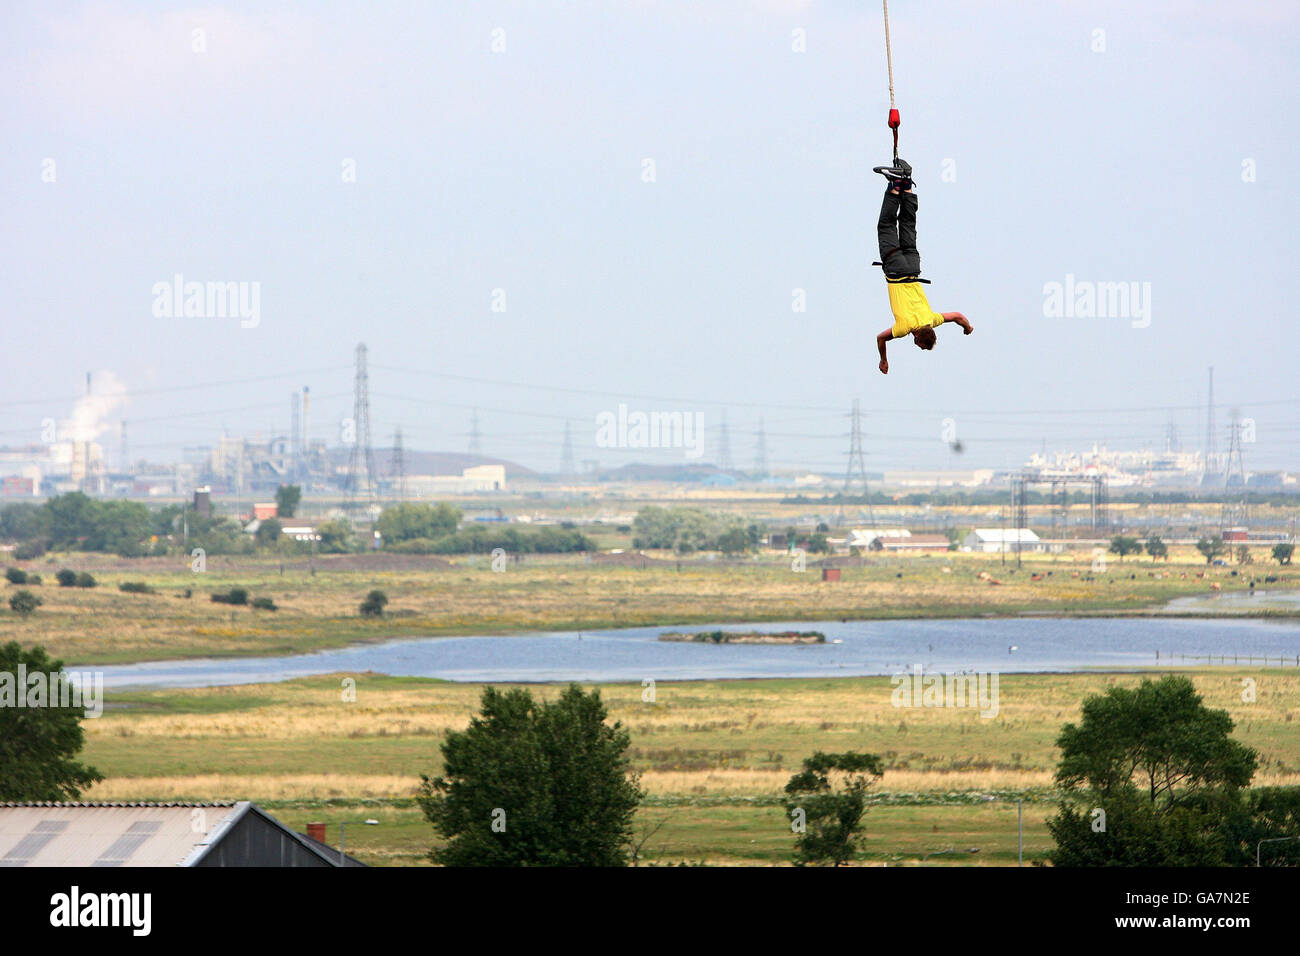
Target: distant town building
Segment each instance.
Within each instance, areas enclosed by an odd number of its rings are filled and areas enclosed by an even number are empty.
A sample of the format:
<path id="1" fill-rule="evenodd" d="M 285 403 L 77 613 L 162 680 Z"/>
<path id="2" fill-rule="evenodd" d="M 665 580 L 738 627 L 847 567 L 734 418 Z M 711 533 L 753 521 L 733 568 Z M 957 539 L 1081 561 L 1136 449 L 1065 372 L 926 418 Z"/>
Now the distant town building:
<path id="1" fill-rule="evenodd" d="M 1043 543 L 1035 532 L 1029 529 L 985 529 L 974 529 L 962 540 L 962 550 L 989 553 L 1018 550 L 1023 551 L 1040 551 L 1044 549 Z"/>
<path id="2" fill-rule="evenodd" d="M 316 528 L 314 522 L 296 518 L 279 518 L 282 525 L 282 535 L 301 541 L 310 541 L 316 536 Z"/>
<path id="3" fill-rule="evenodd" d="M 506 473 L 504 465 L 480 465 L 465 468 L 460 475 L 411 475 L 406 478 L 407 492 L 417 497 L 435 497 L 441 494 L 458 494 L 502 491 L 506 490 Z"/>
<path id="4" fill-rule="evenodd" d="M 37 482 L 30 477 L 8 476 L 0 480 L 0 494 L 5 497 L 32 496 L 36 493 Z"/>
<path id="5" fill-rule="evenodd" d="M 851 529 L 846 540 L 846 546 L 851 547 L 856 547 L 862 550 L 881 550 L 880 542 L 887 540 L 895 540 L 908 538 L 912 535 L 909 530 L 901 528 L 893 529 Z"/>
<path id="6" fill-rule="evenodd" d="M 853 529 L 845 540 L 846 547 L 862 550 L 893 552 L 922 551 L 949 551 L 950 541 L 946 535 L 936 534 L 914 534 L 906 529 Z"/>

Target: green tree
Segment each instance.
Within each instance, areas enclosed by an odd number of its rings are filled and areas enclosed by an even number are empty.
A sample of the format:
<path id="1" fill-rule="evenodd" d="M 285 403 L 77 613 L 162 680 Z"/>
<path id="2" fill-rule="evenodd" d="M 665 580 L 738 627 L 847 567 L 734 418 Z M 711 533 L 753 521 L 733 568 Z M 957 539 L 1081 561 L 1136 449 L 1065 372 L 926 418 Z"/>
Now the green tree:
<path id="1" fill-rule="evenodd" d="M 796 865 L 842 865 L 852 860 L 858 851 L 868 789 L 885 773 L 879 755 L 850 752 L 831 754 L 818 751 L 804 760 L 802 771 L 792 776 L 785 788 L 785 808 L 797 835 L 793 857 Z"/>
<path id="2" fill-rule="evenodd" d="M 348 553 L 356 549 L 357 543 L 352 526 L 346 519 L 333 519 L 321 523 L 316 530 L 320 538 L 319 549 L 322 553 Z"/>
<path id="3" fill-rule="evenodd" d="M 69 549 L 79 546 L 82 539 L 90 534 L 94 525 L 96 502 L 82 492 L 72 492 L 49 499 L 43 506 L 39 520 L 52 547 L 58 549 Z"/>
<path id="4" fill-rule="evenodd" d="M 381 533 L 385 547 L 411 539 L 422 538 L 435 538 L 455 532 L 462 518 L 462 512 L 458 508 L 442 503 L 437 505 L 410 502 L 394 505 L 384 509 L 374 527 Z"/>
<path id="5" fill-rule="evenodd" d="M 367 617 L 381 617 L 388 602 L 387 598 L 383 591 L 377 589 L 370 591 L 359 607 L 360 615 Z"/>
<path id="6" fill-rule="evenodd" d="M 1271 557 L 1281 565 L 1287 565 L 1291 564 L 1295 546 L 1291 543 L 1281 543 L 1273 546 Z"/>
<path id="7" fill-rule="evenodd" d="M 267 518 L 260 521 L 255 536 L 256 543 L 262 547 L 273 547 L 279 543 L 283 528 L 281 522 L 275 518 Z"/>
<path id="8" fill-rule="evenodd" d="M 9 605 L 12 611 L 25 618 L 35 611 L 43 602 L 30 591 L 25 589 L 19 589 L 9 599 Z"/>
<path id="9" fill-rule="evenodd" d="M 597 689 L 587 693 L 572 683 L 555 702 L 537 702 L 527 690 L 511 689 L 503 693 L 490 686 L 483 691 L 480 710 L 466 730 L 449 732 L 441 748 L 445 763 L 442 777 L 423 776 L 418 799 L 425 816 L 448 843 L 430 852 L 431 860 L 453 866 L 627 866 L 633 837 L 633 816 L 644 795 L 628 759 L 629 734 L 620 723 L 606 724 L 607 712 Z"/>
<path id="10" fill-rule="evenodd" d="M 1206 563 L 1210 564 L 1218 557 L 1225 553 L 1227 549 L 1223 541 L 1216 538 L 1203 538 L 1199 539 L 1196 545 L 1197 550 L 1206 558 Z"/>
<path id="11" fill-rule="evenodd" d="M 127 557 L 138 557 L 145 553 L 143 542 L 152 533 L 152 518 L 147 507 L 138 502 L 108 500 L 94 503 L 90 513 L 90 524 L 85 530 L 80 546 L 85 550 L 111 552 Z"/>
<path id="12" fill-rule="evenodd" d="M 752 540 L 761 535 L 761 526 L 746 527 L 738 522 L 734 516 L 711 512 L 696 508 L 647 506 L 639 511 L 633 525 L 633 546 L 637 548 L 671 549 L 680 554 L 712 549 L 723 550 L 724 535 L 729 546 L 739 540 L 732 532 L 739 531 Z"/>
<path id="13" fill-rule="evenodd" d="M 1145 545 L 1146 551 L 1152 557 L 1153 562 L 1158 559 L 1168 559 L 1168 547 L 1159 536 L 1152 536 L 1147 541 Z"/>
<path id="14" fill-rule="evenodd" d="M 17 502 L 0 509 L 0 539 L 12 541 L 27 541 L 43 533 L 40 518 L 42 507 L 29 502 Z"/>
<path id="15" fill-rule="evenodd" d="M 37 672 L 48 675 L 50 689 L 57 692 L 62 679 L 62 661 L 50 659 L 43 648 L 37 646 L 25 651 L 16 641 L 0 646 L 0 801 L 66 801 L 80 798 L 82 790 L 103 778 L 96 770 L 75 760 L 85 741 L 81 723 L 85 707 L 58 706 L 62 694 L 49 694 L 43 706 L 14 707 L 19 689 L 16 685 L 16 676 L 22 666 L 29 677 Z"/>
<path id="16" fill-rule="evenodd" d="M 277 516 L 287 518 L 295 517 L 296 510 L 301 500 L 301 488 L 297 485 L 279 485 L 275 494 L 277 510 Z"/>
<path id="17" fill-rule="evenodd" d="M 56 579 L 60 587 L 76 587 L 78 578 L 77 572 L 67 568 L 62 568 L 56 574 Z"/>
<path id="18" fill-rule="evenodd" d="M 1141 553 L 1142 549 L 1142 545 L 1136 538 L 1120 535 L 1113 538 L 1110 544 L 1109 553 L 1117 554 L 1122 562 L 1125 556 L 1134 553 Z"/>
<path id="19" fill-rule="evenodd" d="M 1144 679 L 1137 688 L 1116 687 L 1084 699 L 1080 724 L 1065 724 L 1056 743 L 1061 752 L 1055 780 L 1066 796 L 1048 825 L 1057 845 L 1051 857 L 1056 866 L 1133 865 L 1160 866 L 1221 865 L 1229 861 L 1233 821 L 1242 817 L 1243 789 L 1247 787 L 1259 762 L 1256 752 L 1231 738 L 1234 723 L 1226 711 L 1208 709 L 1188 677 L 1168 676 L 1156 682 Z"/>
<path id="20" fill-rule="evenodd" d="M 750 536 L 744 527 L 736 527 L 720 535 L 717 541 L 718 548 L 723 554 L 730 555 L 744 554 L 751 549 Z"/>
<path id="21" fill-rule="evenodd" d="M 808 552 L 812 554 L 830 554 L 832 549 L 826 534 L 819 532 L 813 534 L 808 538 L 807 547 Z"/>

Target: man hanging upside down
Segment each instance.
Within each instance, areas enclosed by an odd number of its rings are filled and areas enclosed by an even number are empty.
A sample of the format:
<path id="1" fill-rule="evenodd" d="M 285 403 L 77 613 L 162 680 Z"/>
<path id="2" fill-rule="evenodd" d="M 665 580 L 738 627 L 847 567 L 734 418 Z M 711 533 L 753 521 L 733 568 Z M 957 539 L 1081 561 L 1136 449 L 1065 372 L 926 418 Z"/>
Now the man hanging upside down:
<path id="1" fill-rule="evenodd" d="M 912 191 L 911 166 L 897 159 L 894 167 L 883 167 L 878 170 L 889 179 L 878 223 L 878 237 L 880 258 L 886 278 L 890 303 L 895 320 L 893 326 L 877 335 L 881 372 L 887 375 L 889 367 L 886 352 L 888 340 L 911 335 L 916 345 L 923 350 L 932 350 L 937 342 L 935 328 L 947 321 L 960 326 L 968 336 L 974 328 L 961 312 L 936 313 L 930 307 L 920 280 L 920 257 L 916 245 L 916 214 L 919 202 Z"/>

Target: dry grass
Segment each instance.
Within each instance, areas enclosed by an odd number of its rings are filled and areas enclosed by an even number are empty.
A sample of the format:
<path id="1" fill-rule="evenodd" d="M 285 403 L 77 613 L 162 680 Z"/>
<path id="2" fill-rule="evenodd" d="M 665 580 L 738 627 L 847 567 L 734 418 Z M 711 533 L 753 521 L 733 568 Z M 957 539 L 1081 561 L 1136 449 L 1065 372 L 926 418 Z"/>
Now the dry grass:
<path id="1" fill-rule="evenodd" d="M 1213 582 L 1230 591 L 1245 585 L 1229 568 L 1208 569 L 1195 552 L 1182 547 L 1168 564 L 1147 560 L 1110 561 L 1106 574 L 1090 574 L 1090 555 L 1024 555 L 1020 571 L 996 555 L 962 554 L 872 556 L 866 566 L 845 567 L 841 583 L 822 583 L 815 567 L 802 574 L 792 572 L 787 560 L 771 553 L 758 562 L 667 561 L 643 569 L 588 563 L 580 556 L 534 557 L 494 574 L 484 558 L 464 558 L 443 569 L 334 572 L 310 576 L 299 568 L 216 566 L 203 575 L 177 569 L 174 559 L 153 559 L 153 571 L 101 571 L 99 588 L 87 590 L 53 586 L 51 568 L 40 567 L 48 583 L 36 589 L 45 604 L 28 621 L 0 610 L 0 641 L 38 642 L 69 663 L 112 663 L 148 659 L 300 652 L 398 636 L 501 633 L 554 629 L 736 621 L 793 620 L 998 613 L 1154 606 L 1178 595 L 1205 593 Z M 211 592 L 246 587 L 252 596 L 270 596 L 282 609 L 271 613 L 211 603 Z M 382 621 L 361 620 L 356 611 L 362 596 L 375 586 L 388 593 L 390 615 Z M 122 594 L 116 586 L 125 580 L 144 580 L 159 591 L 155 594 Z M 1300 570 L 1269 567 L 1287 585 L 1300 584 Z M 1001 582 L 991 585 L 981 572 Z"/>
<path id="2" fill-rule="evenodd" d="M 320 774 L 286 775 L 263 774 L 249 775 L 227 774 L 201 774 L 184 778 L 150 777 L 110 779 L 95 786 L 90 798 L 97 800 L 212 800 L 215 794 L 238 795 L 238 799 L 257 801 L 348 798 L 359 799 L 411 797 L 418 786 L 410 777 Z"/>
<path id="3" fill-rule="evenodd" d="M 1132 685 L 1142 678 L 1133 674 L 1003 675 L 998 716 L 986 719 L 970 709 L 893 707 L 888 678 L 870 678 L 660 683 L 655 704 L 642 702 L 640 685 L 608 685 L 600 688 L 612 716 L 630 729 L 633 763 L 654 795 L 770 795 L 778 793 L 804 757 L 816 750 L 857 750 L 883 754 L 888 768 L 881 789 L 901 792 L 1010 790 L 1049 787 L 1057 756 L 1054 740 L 1065 722 L 1077 720 L 1081 698 L 1115 684 Z M 110 777 L 91 796 L 228 797 L 252 793 L 288 797 L 393 795 L 411 792 L 420 773 L 435 773 L 440 765 L 439 744 L 448 730 L 463 728 L 477 708 L 480 686 L 362 675 L 355 704 L 342 701 L 337 677 L 321 677 L 264 686 L 145 692 L 111 696 L 104 717 L 86 722 L 88 758 Z M 1189 671 L 1209 706 L 1227 709 L 1237 723 L 1236 736 L 1261 752 L 1257 785 L 1300 783 L 1300 670 L 1228 669 Z M 1241 701 L 1242 678 L 1257 681 L 1256 702 Z M 555 697 L 559 686 L 531 687 L 538 696 Z"/>

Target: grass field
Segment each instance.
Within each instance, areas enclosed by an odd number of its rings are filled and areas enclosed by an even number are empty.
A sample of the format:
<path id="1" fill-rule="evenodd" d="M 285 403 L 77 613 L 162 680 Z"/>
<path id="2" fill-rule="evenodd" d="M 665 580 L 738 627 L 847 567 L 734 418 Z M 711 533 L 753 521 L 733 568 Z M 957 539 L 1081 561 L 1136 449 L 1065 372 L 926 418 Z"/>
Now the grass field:
<path id="1" fill-rule="evenodd" d="M 1026 859 L 1041 858 L 1050 844 L 1043 821 L 1051 814 L 1056 735 L 1063 723 L 1076 719 L 1082 697 L 1140 677 L 1097 673 L 1064 675 L 1002 675 L 998 716 L 988 720 L 967 709 L 893 708 L 888 678 L 827 679 L 659 683 L 654 703 L 642 702 L 640 685 L 606 685 L 600 688 L 612 714 L 631 730 L 632 758 L 650 795 L 637 821 L 649 863 L 777 864 L 788 860 L 792 837 L 778 801 L 781 789 L 804 757 L 817 750 L 882 753 L 888 767 L 867 820 L 866 863 L 918 863 L 928 853 L 952 849 L 929 864 L 1015 864 L 1017 796 L 1024 796 Z M 442 735 L 464 726 L 475 709 L 482 686 L 372 675 L 358 675 L 355 702 L 344 702 L 341 675 L 256 686 L 111 694 L 104 717 L 88 721 L 85 757 L 108 778 L 85 796 L 98 800 L 253 799 L 300 830 L 316 819 L 330 824 L 330 840 L 337 841 L 337 822 L 378 818 L 380 827 L 349 826 L 348 847 L 367 863 L 420 865 L 435 836 L 411 800 L 421 774 L 439 771 Z M 1300 670 L 1230 668 L 1189 671 L 1209 705 L 1227 709 L 1237 722 L 1236 737 L 1261 752 L 1256 784 L 1300 784 Z M 1257 701 L 1241 702 L 1244 677 L 1257 681 Z M 559 687 L 532 687 L 534 694 L 555 696 Z"/>
<path id="2" fill-rule="evenodd" d="M 1271 564 L 1211 568 L 1189 547 L 1154 565 L 1149 559 L 1108 560 L 1105 572 L 1091 571 L 1090 556 L 1026 554 L 1018 570 L 1013 557 L 959 553 L 867 558 L 862 566 L 843 560 L 843 581 L 824 583 L 812 562 L 802 574 L 792 571 L 788 558 L 772 553 L 756 559 L 731 562 L 701 558 L 678 562 L 667 555 L 645 568 L 589 562 L 582 556 L 531 557 L 494 573 L 487 558 L 462 558 L 449 565 L 409 557 L 399 570 L 386 555 L 374 555 L 377 569 L 323 570 L 313 575 L 302 560 L 282 566 L 274 559 L 210 559 L 207 572 L 195 573 L 173 558 L 121 560 L 91 555 L 60 556 L 27 565 L 43 574 L 45 584 L 33 589 L 44 604 L 26 621 L 4 607 L 0 612 L 0 640 L 39 643 L 70 665 L 123 663 L 170 658 L 301 653 L 363 641 L 418 635 L 480 634 L 643 625 L 1006 614 L 1026 612 L 1081 613 L 1103 611 L 1137 614 L 1179 596 L 1209 593 L 1212 583 L 1232 592 L 1267 574 L 1280 577 L 1271 587 L 1300 587 L 1300 571 Z M 245 587 L 252 597 L 271 597 L 280 609 L 273 612 L 211 603 L 210 594 Z M 53 583 L 55 570 L 62 566 L 91 570 L 100 583 L 95 589 L 61 588 Z M 391 600 L 383 620 L 360 619 L 356 607 L 371 588 L 383 589 Z M 141 580 L 156 590 L 153 594 L 122 594 L 119 583 Z"/>

